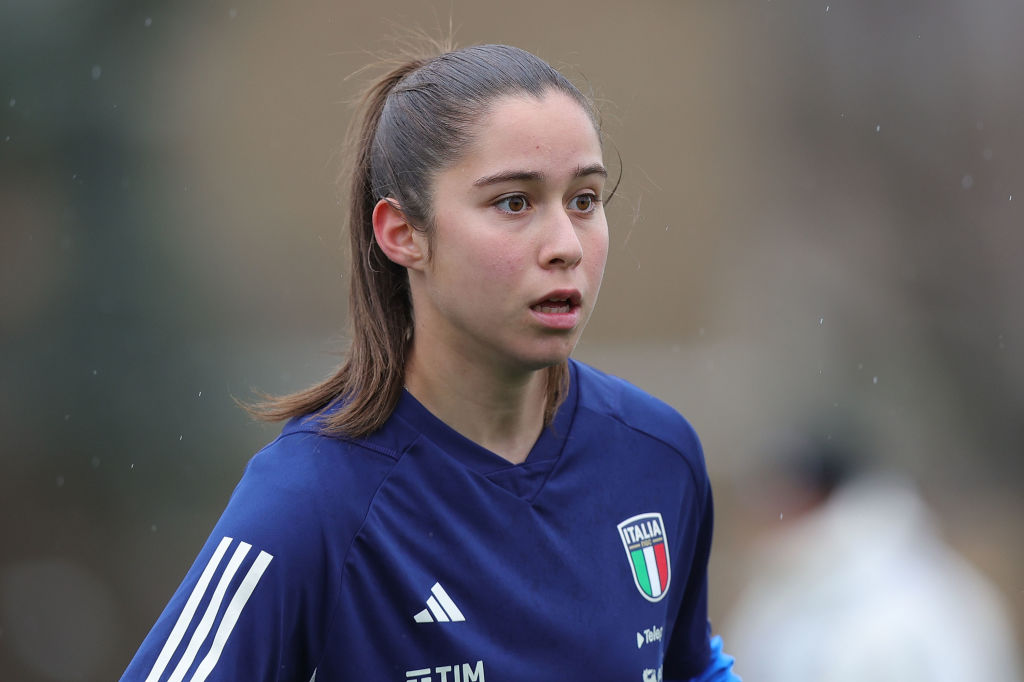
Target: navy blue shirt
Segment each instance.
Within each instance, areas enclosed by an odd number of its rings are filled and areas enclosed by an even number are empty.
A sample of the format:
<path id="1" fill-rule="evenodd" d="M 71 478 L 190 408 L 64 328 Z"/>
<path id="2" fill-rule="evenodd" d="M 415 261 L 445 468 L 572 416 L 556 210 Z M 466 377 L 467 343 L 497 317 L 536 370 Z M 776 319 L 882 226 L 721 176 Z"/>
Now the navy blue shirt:
<path id="1" fill-rule="evenodd" d="M 455 432 L 406 392 L 386 425 L 365 439 L 349 440 L 320 435 L 318 415 L 290 421 L 277 439 L 253 457 L 206 545 L 126 671 L 123 680 L 374 680 L 404 682 L 497 682 L 589 680 L 735 679 L 719 664 L 723 677 L 709 676 L 719 654 L 708 635 L 706 570 L 712 535 L 712 499 L 700 444 L 691 426 L 674 409 L 622 381 L 572 361 L 569 395 L 524 462 L 516 466 Z"/>

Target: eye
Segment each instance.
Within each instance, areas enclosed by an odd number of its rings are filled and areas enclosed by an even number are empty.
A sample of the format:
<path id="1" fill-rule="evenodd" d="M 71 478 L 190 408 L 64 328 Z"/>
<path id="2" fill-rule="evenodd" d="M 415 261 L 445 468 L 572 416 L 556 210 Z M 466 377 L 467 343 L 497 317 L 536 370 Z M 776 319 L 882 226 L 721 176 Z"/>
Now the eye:
<path id="1" fill-rule="evenodd" d="M 569 209 L 584 213 L 590 213 L 596 210 L 597 206 L 600 202 L 599 198 L 596 194 L 590 193 L 586 193 L 575 196 L 569 201 Z"/>
<path id="2" fill-rule="evenodd" d="M 498 200 L 494 205 L 501 211 L 512 214 L 518 214 L 523 212 L 530 206 L 526 197 L 520 194 L 514 194 Z"/>

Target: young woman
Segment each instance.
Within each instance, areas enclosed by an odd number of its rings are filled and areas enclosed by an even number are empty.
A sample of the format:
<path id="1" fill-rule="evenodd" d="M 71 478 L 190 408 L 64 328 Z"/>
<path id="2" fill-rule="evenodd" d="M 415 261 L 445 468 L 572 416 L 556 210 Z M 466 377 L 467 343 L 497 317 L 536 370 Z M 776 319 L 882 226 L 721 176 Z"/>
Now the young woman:
<path id="1" fill-rule="evenodd" d="M 700 445 L 690 425 L 675 410 L 619 380 L 568 359 L 596 302 L 607 255 L 608 231 L 602 204 L 607 175 L 593 105 L 561 75 L 535 56 L 511 47 L 487 44 L 404 64 L 373 86 L 366 99 L 353 175 L 350 216 L 352 345 L 344 365 L 324 383 L 259 407 L 265 418 L 291 418 L 277 439 L 254 457 L 205 547 L 124 675 L 126 680 L 350 680 L 440 682 L 583 680 L 733 680 L 731 662 L 708 632 L 706 568 L 712 533 L 712 500 Z"/>

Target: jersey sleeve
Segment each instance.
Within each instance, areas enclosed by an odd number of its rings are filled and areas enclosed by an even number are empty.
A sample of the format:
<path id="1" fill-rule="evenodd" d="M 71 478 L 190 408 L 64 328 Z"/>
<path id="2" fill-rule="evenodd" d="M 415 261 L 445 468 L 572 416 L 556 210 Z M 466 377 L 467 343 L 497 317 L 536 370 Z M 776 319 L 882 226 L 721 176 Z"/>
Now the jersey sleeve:
<path id="1" fill-rule="evenodd" d="M 742 682 L 741 678 L 732 672 L 732 666 L 735 660 L 723 651 L 722 637 L 716 636 L 710 640 L 710 653 L 708 665 L 698 676 L 689 678 L 686 682 Z"/>
<path id="2" fill-rule="evenodd" d="M 326 569 L 332 559 L 323 540 L 323 511 L 318 507 L 316 490 L 310 490 L 309 480 L 315 481 L 315 471 L 305 471 L 303 463 L 271 446 L 253 458 L 204 547 L 121 678 L 126 681 L 229 680 L 293 680 L 307 682 L 313 673 L 338 591 Z"/>
<path id="3" fill-rule="evenodd" d="M 721 637 L 711 637 L 711 627 L 707 617 L 707 595 L 708 591 L 707 568 L 711 549 L 713 530 L 713 498 L 706 472 L 701 466 L 697 479 L 699 487 L 703 488 L 703 502 L 692 561 L 676 623 L 666 652 L 664 666 L 664 679 L 682 682 L 741 682 L 732 672 L 733 659 L 722 651 Z"/>

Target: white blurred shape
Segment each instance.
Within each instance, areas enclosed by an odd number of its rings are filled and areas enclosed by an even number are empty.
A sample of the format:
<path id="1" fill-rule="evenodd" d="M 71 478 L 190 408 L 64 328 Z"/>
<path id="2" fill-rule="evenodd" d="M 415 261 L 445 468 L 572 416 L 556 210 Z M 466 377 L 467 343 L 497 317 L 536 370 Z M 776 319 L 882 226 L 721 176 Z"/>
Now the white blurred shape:
<path id="1" fill-rule="evenodd" d="M 730 616 L 723 631 L 730 654 L 737 656 L 736 672 L 762 682 L 962 682 L 968 680 L 1021 681 L 1021 671 L 1011 623 L 1000 596 L 986 579 L 942 540 L 927 508 L 911 486 L 895 479 L 868 478 L 842 488 L 819 510 L 770 536 L 753 563 L 757 571 Z"/>

